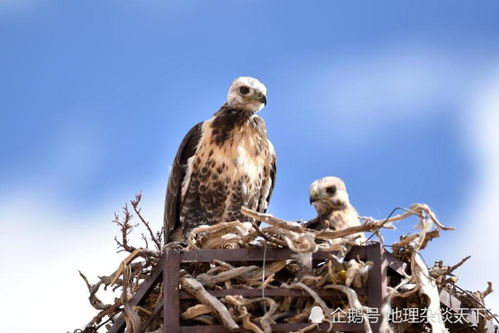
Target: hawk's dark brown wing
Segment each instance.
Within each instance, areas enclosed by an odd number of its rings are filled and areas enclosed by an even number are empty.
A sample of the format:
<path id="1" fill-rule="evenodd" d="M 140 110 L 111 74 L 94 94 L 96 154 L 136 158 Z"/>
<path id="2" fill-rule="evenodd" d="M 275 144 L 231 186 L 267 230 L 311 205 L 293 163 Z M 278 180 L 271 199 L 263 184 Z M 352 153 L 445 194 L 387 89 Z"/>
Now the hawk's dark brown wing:
<path id="1" fill-rule="evenodd" d="M 201 129 L 203 121 L 192 127 L 183 139 L 177 151 L 173 164 L 171 168 L 166 192 L 164 216 L 164 234 L 165 244 L 171 241 L 170 237 L 173 230 L 179 222 L 179 217 L 181 201 L 181 190 L 183 181 L 186 174 L 187 164 L 188 159 L 195 154 L 197 146 L 200 140 L 202 131 Z"/>
<path id="2" fill-rule="evenodd" d="M 272 149 L 273 153 L 270 155 L 268 165 L 269 169 L 269 180 L 266 180 L 271 182 L 270 187 L 268 194 L 265 198 L 263 195 L 259 198 L 259 202 L 257 208 L 257 210 L 261 213 L 265 213 L 267 209 L 267 208 L 263 209 L 260 207 L 268 207 L 272 194 L 275 185 L 276 167 L 276 156 L 274 151 Z M 262 204 L 265 200 L 266 204 L 267 205 L 262 205 Z"/>
<path id="3" fill-rule="evenodd" d="M 277 170 L 277 166 L 276 155 L 274 154 L 270 157 L 272 158 L 270 171 L 271 187 L 268 194 L 267 198 L 263 198 L 267 201 L 267 204 L 270 204 L 270 201 L 275 184 L 275 179 Z M 266 212 L 261 212 L 264 213 Z"/>

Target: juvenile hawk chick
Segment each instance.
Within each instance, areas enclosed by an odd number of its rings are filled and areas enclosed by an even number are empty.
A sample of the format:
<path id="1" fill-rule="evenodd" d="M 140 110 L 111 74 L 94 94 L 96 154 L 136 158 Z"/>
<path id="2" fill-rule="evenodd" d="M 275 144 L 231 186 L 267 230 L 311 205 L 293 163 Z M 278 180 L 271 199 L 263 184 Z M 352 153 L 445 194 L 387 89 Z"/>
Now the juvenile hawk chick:
<path id="1" fill-rule="evenodd" d="M 310 187 L 310 203 L 313 204 L 317 212 L 317 217 L 307 222 L 305 226 L 317 230 L 327 229 L 340 230 L 361 225 L 357 211 L 350 203 L 348 194 L 344 183 L 339 177 L 324 177 L 313 182 Z M 365 237 L 363 233 L 353 235 L 359 243 L 364 241 Z"/>

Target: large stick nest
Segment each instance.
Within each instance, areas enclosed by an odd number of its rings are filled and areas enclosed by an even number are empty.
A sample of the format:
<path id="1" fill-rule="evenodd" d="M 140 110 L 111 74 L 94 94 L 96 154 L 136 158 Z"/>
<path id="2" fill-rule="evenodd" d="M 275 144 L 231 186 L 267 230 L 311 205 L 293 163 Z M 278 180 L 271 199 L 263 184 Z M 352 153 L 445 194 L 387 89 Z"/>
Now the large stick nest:
<path id="1" fill-rule="evenodd" d="M 494 316 L 485 310 L 486 315 L 480 317 L 478 329 L 464 322 L 442 324 L 443 315 L 448 309 L 441 309 L 438 291 L 445 289 L 470 308 L 484 308 L 484 299 L 492 290 L 491 283 L 484 292 L 471 292 L 457 288 L 455 272 L 469 257 L 453 266 L 447 266 L 440 260 L 429 270 L 418 253 L 433 239 L 440 236 L 440 231 L 453 229 L 441 224 L 429 207 L 423 204 L 414 204 L 402 214 L 382 220 L 363 218 L 363 225 L 342 230 L 312 230 L 297 222 L 286 221 L 244 208 L 241 212 L 250 218 L 264 223 L 261 227 L 255 223 L 237 221 L 199 227 L 191 231 L 186 243 L 172 243 L 162 246 L 162 229 L 155 233 L 141 213 L 140 194 L 130 203 L 140 223 L 133 224 L 133 216 L 126 205 L 123 209 L 123 217 L 116 215 L 114 222 L 120 227 L 120 237 L 115 238 L 119 250 L 129 254 L 111 274 L 98 277 L 97 282 L 91 283 L 84 274 L 79 272 L 88 287 L 90 304 L 99 312 L 84 327 L 73 332 L 106 332 L 121 314 L 126 322 L 126 333 L 158 333 L 164 331 L 161 311 L 154 311 L 162 300 L 162 286 L 158 286 L 141 306 L 132 306 L 128 303 L 143 282 L 147 280 L 165 248 L 178 250 L 250 248 L 258 247 L 288 248 L 296 253 L 294 259 L 261 264 L 229 263 L 217 260 L 209 264 L 193 263 L 181 267 L 180 288 L 195 297 L 181 301 L 181 325 L 222 325 L 229 329 L 243 328 L 252 332 L 263 333 L 271 332 L 271 325 L 278 323 L 311 323 L 302 332 L 313 330 L 320 323 L 330 323 L 347 320 L 352 313 L 363 318 L 365 332 L 372 332 L 368 318 L 372 309 L 368 308 L 366 296 L 358 295 L 356 290 L 366 286 L 368 273 L 374 263 L 353 258 L 345 259 L 353 245 L 364 245 L 369 242 L 357 237 L 359 233 L 370 232 L 383 242 L 380 230 L 394 227 L 393 223 L 415 215 L 419 221 L 416 232 L 401 237 L 400 241 L 391 245 L 393 254 L 408 264 L 410 273 L 400 276 L 393 276 L 389 279 L 388 294 L 379 316 L 382 332 L 484 332 L 486 323 Z M 207 289 L 288 288 L 303 290 L 310 297 L 270 297 L 263 294 L 257 297 L 227 296 L 218 299 L 210 294 Z M 424 308 L 435 315 L 421 323 L 394 323 L 389 316 L 392 309 Z M 147 233 L 141 235 L 143 247 L 130 245 L 129 235 L 141 223 Z M 312 261 L 312 252 L 323 251 L 330 253 L 329 259 L 316 263 Z M 101 301 L 100 293 L 115 293 L 114 302 L 106 304 Z M 318 296 L 317 289 L 336 289 L 334 296 Z"/>

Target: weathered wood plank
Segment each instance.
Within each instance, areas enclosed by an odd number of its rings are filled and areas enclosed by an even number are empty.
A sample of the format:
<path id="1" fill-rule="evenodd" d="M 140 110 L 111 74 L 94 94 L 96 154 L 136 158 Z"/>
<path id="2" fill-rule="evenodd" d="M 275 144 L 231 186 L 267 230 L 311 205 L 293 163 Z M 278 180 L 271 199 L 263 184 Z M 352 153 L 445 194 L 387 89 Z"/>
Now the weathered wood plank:
<path id="1" fill-rule="evenodd" d="M 143 282 L 136 293 L 129 302 L 133 306 L 138 305 L 147 298 L 156 286 L 157 284 L 161 282 L 163 270 L 163 264 L 159 264 L 154 267 L 151 273 L 150 278 Z M 121 314 L 108 332 L 109 333 L 118 333 L 123 332 L 125 326 L 125 322 Z M 165 257 L 161 257 L 159 263 L 162 263 Z"/>
<path id="2" fill-rule="evenodd" d="M 165 256 L 163 278 L 163 319 L 164 327 L 167 328 L 167 332 L 176 333 L 180 332 L 180 306 L 179 289 L 180 267 L 180 253 L 174 250 L 167 249 Z"/>
<path id="3" fill-rule="evenodd" d="M 384 250 L 380 243 L 375 243 L 367 246 L 366 247 L 367 260 L 373 262 L 373 266 L 368 275 L 368 282 L 367 286 L 368 294 L 368 300 L 367 305 L 371 308 L 376 308 L 380 311 L 387 293 L 387 264 L 384 255 Z M 371 323 L 371 327 L 374 333 L 379 333 L 380 323 L 379 319 L 377 323 Z"/>
<path id="4" fill-rule="evenodd" d="M 387 251 L 384 251 L 383 254 L 384 259 L 386 262 L 386 264 L 396 272 L 402 276 L 403 276 L 409 272 L 407 272 L 408 268 L 408 264 L 404 262 L 391 253 Z"/>

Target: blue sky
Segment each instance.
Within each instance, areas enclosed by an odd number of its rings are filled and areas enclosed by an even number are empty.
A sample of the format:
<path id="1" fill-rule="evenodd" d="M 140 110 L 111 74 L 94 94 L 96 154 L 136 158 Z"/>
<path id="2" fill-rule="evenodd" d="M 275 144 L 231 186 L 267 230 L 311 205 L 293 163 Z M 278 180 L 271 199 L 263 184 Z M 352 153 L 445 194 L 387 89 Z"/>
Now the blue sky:
<path id="1" fill-rule="evenodd" d="M 256 76 L 267 86 L 269 103 L 261 113 L 278 154 L 278 176 L 270 212 L 285 219 L 308 219 L 315 213 L 308 203 L 308 185 L 317 178 L 332 175 L 345 179 L 353 203 L 363 215 L 383 218 L 396 206 L 407 207 L 415 201 L 429 204 L 445 224 L 458 227 L 458 231 L 444 234 L 425 255 L 430 263 L 436 258 L 454 261 L 469 253 L 479 257 L 487 248 L 483 237 L 496 221 L 493 208 L 497 205 L 499 160 L 494 145 L 499 139 L 498 111 L 499 53 L 499 3 L 492 1 L 422 1 L 410 4 L 397 1 L 368 2 L 306 1 L 80 1 L 4 0 L 0 2 L 0 128 L 1 152 L 0 175 L 0 223 L 7 232 L 0 238 L 15 248 L 24 247 L 26 252 L 78 254 L 78 261 L 74 257 L 54 258 L 53 269 L 72 278 L 77 267 L 101 275 L 100 267 L 120 261 L 109 246 L 115 231 L 110 222 L 114 210 L 142 189 L 151 220 L 158 228 L 161 224 L 162 201 L 170 164 L 181 139 L 192 125 L 211 116 L 224 101 L 230 82 L 238 76 Z M 499 271 L 495 265 L 481 277 L 465 277 L 463 283 L 470 288 L 480 288 Z M 85 294 L 77 280 L 67 285 L 75 294 L 66 295 L 68 303 Z M 101 265 L 89 260 L 75 244 L 98 256 L 111 249 Z M 386 236 L 389 243 L 414 227 L 408 222 Z M 74 328 L 84 323 L 86 316 L 74 316 L 61 330 Z M 485 261 L 477 258 L 472 269 L 484 269 Z M 97 234 L 101 237 L 89 249 L 84 246 Z M 76 305 L 89 313 L 85 303 Z"/>

